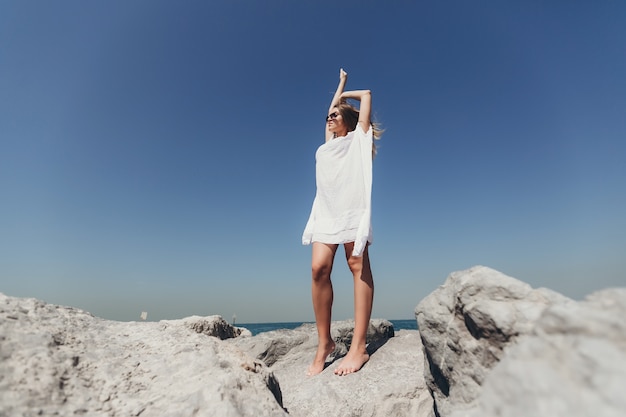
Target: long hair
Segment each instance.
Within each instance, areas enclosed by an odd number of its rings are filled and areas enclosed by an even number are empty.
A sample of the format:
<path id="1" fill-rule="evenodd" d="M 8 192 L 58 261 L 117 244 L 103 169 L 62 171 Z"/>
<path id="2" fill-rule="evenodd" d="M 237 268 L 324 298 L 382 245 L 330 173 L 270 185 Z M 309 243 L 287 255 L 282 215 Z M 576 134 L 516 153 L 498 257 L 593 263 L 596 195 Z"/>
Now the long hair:
<path id="1" fill-rule="evenodd" d="M 348 132 L 354 131 L 357 127 L 359 116 L 359 110 L 344 100 L 335 106 L 339 112 L 342 116 L 344 122 L 347 128 Z M 375 122 L 371 118 L 370 122 L 372 126 L 373 136 L 374 140 L 379 140 L 381 137 L 384 130 L 381 128 L 379 123 Z M 372 157 L 376 156 L 376 146 L 374 142 L 372 145 Z"/>

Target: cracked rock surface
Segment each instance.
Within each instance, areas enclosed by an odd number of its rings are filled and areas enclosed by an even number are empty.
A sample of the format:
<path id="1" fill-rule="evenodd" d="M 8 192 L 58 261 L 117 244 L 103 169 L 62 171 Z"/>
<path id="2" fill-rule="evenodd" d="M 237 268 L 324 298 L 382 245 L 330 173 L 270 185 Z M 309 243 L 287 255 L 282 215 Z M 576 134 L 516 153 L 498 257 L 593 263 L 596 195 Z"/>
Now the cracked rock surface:
<path id="1" fill-rule="evenodd" d="M 419 332 L 415 330 L 403 330 L 395 332 L 391 323 L 387 320 L 373 319 L 370 323 L 367 340 L 370 359 L 359 372 L 345 376 L 336 376 L 333 371 L 347 352 L 352 337 L 354 322 L 350 320 L 332 322 L 331 333 L 337 345 L 335 354 L 330 356 L 325 370 L 317 376 L 306 376 L 306 371 L 314 357 L 317 347 L 317 333 L 314 324 L 307 324 L 292 330 L 278 330 L 259 334 L 251 338 L 228 339 L 228 343 L 236 345 L 253 357 L 266 362 L 281 384 L 283 404 L 291 416 L 300 417 L 426 417 L 431 413 L 433 402 L 423 378 L 424 360 Z"/>
<path id="2" fill-rule="evenodd" d="M 418 304 L 415 311 L 423 344 L 425 363 L 424 377 L 434 399 L 433 415 L 444 417 L 479 417 L 556 416 L 582 417 L 593 416 L 623 416 L 626 410 L 623 392 L 626 385 L 626 288 L 606 289 L 592 294 L 583 301 L 575 301 L 545 288 L 532 289 L 528 284 L 484 266 L 478 266 L 452 273 L 442 285 Z"/>
<path id="3" fill-rule="evenodd" d="M 223 319 L 217 316 L 157 322 L 118 322 L 100 319 L 78 309 L 47 304 L 39 300 L 8 297 L 0 293 L 0 416 L 73 415 L 102 416 L 285 416 L 280 389 L 273 375 L 262 362 L 253 360 L 240 350 L 222 341 L 219 337 L 228 337 L 242 330 L 225 330 Z"/>

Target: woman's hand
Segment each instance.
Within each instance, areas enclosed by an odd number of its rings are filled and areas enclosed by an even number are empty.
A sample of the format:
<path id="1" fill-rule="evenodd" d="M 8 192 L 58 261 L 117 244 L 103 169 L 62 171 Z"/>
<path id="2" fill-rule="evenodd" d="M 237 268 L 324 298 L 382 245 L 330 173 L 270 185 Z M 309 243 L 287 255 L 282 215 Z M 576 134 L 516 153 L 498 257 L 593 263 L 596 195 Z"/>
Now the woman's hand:
<path id="1" fill-rule="evenodd" d="M 347 74 L 348 76 L 347 71 L 346 73 L 342 67 L 340 70 L 340 80 L 344 80 L 343 81 L 347 80 Z"/>

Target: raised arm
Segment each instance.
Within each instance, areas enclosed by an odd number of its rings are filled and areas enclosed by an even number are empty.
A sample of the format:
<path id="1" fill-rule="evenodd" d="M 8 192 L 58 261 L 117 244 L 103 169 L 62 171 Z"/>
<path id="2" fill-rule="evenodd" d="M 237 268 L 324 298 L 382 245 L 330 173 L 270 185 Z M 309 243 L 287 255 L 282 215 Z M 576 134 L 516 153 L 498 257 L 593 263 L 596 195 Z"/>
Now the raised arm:
<path id="1" fill-rule="evenodd" d="M 337 88 L 329 107 L 329 111 L 341 102 L 341 96 L 344 90 L 346 82 L 347 82 L 347 73 L 341 67 L 340 72 L 340 80 Z"/>
<path id="2" fill-rule="evenodd" d="M 339 104 L 341 100 L 341 96 L 344 90 L 347 79 L 347 73 L 342 69 L 340 69 L 340 79 L 335 93 L 329 107 L 328 113 L 330 113 L 333 108 L 338 104 Z M 333 133 L 329 129 L 328 123 L 326 123 L 325 130 L 325 140 L 327 141 L 333 138 Z"/>
<path id="3" fill-rule="evenodd" d="M 372 105 L 371 90 L 356 90 L 352 91 L 346 91 L 340 94 L 340 100 L 351 99 L 360 101 L 359 111 L 359 115 L 358 124 L 360 125 L 364 132 L 367 132 L 371 124 L 371 109 Z"/>

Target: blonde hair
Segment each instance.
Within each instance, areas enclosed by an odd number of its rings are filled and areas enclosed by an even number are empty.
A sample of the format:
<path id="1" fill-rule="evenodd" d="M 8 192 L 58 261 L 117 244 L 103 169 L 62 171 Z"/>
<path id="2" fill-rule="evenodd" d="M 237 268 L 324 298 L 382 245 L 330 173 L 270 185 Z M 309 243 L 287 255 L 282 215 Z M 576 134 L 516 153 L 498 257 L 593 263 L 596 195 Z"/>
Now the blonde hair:
<path id="1" fill-rule="evenodd" d="M 354 131 L 358 124 L 359 114 L 359 110 L 344 100 L 335 106 L 341 115 L 346 126 L 348 131 Z M 384 132 L 379 123 L 370 120 L 372 128 L 372 135 L 375 140 L 379 140 Z M 372 145 L 372 157 L 376 156 L 376 151 L 377 153 L 375 142 Z"/>

